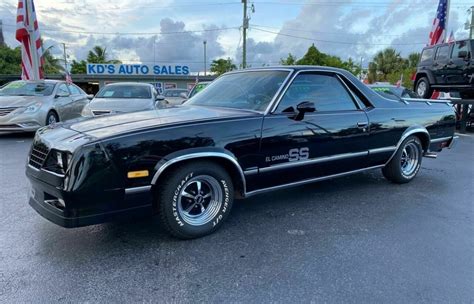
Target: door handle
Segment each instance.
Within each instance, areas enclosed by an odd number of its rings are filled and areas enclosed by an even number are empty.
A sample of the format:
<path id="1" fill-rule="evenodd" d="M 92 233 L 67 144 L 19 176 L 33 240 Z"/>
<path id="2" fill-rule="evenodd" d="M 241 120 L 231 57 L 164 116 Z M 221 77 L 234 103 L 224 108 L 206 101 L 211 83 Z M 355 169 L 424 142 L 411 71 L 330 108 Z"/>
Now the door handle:
<path id="1" fill-rule="evenodd" d="M 366 122 L 358 122 L 357 125 L 358 129 L 359 128 L 365 129 L 368 125 L 368 123 Z"/>

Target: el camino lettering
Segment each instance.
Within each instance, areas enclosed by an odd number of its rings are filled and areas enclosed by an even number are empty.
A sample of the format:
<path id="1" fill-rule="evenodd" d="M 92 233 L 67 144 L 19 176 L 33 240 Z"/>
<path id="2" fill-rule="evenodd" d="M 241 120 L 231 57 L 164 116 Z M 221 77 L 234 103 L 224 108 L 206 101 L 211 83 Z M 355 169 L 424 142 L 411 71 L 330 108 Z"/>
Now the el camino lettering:
<path id="1" fill-rule="evenodd" d="M 271 156 L 267 156 L 265 160 L 267 162 L 271 162 L 281 160 L 287 160 L 290 162 L 302 160 L 305 160 L 309 158 L 309 148 L 307 147 L 303 147 L 301 148 L 297 148 L 291 149 L 290 148 L 289 153 L 280 155 Z"/>

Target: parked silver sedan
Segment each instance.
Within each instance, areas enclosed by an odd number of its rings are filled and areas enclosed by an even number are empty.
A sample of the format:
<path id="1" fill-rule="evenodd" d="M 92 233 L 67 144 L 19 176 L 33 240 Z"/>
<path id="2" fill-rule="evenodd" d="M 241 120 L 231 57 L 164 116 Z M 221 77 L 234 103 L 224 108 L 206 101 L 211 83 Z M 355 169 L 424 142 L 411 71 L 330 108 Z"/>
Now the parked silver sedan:
<path id="1" fill-rule="evenodd" d="M 0 89 L 0 131 L 6 131 L 10 132 L 21 131 L 34 131 L 43 126 L 58 122 L 80 117 L 82 109 L 88 102 L 88 95 L 81 89 L 73 84 L 68 84 L 64 81 L 48 80 L 35 82 L 31 81 L 14 81 L 4 86 Z"/>
<path id="2" fill-rule="evenodd" d="M 169 90 L 164 90 L 163 95 L 168 105 L 180 105 L 187 100 L 188 96 L 188 90 L 184 89 L 167 89 Z"/>
<path id="3" fill-rule="evenodd" d="M 144 83 L 123 82 L 125 83 L 117 83 L 109 84 L 103 87 L 86 107 L 85 106 L 82 112 L 82 116 L 89 117 L 104 115 L 150 110 L 162 107 L 163 97 L 159 96 L 153 85 Z"/>

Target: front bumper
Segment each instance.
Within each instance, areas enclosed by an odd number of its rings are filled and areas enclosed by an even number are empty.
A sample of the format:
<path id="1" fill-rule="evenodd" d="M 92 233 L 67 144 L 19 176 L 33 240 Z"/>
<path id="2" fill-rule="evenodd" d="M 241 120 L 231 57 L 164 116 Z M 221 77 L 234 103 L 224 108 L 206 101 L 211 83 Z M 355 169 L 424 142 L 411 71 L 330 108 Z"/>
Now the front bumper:
<path id="1" fill-rule="evenodd" d="M 31 114 L 14 114 L 14 112 L 4 116 L 0 117 L 0 131 L 13 132 L 33 132 L 43 126 L 46 119 L 40 110 L 39 112 Z"/>
<path id="2" fill-rule="evenodd" d="M 86 205 L 82 199 L 84 195 L 80 193 L 73 193 L 61 190 L 62 176 L 56 176 L 46 171 L 33 168 L 28 166 L 26 172 L 31 184 L 29 204 L 35 211 L 48 220 L 62 227 L 71 228 L 92 225 L 122 219 L 128 219 L 139 216 L 151 215 L 153 211 L 152 204 L 153 197 L 149 188 L 148 191 L 127 191 L 123 190 L 106 191 L 99 195 L 92 202 L 89 198 Z"/>

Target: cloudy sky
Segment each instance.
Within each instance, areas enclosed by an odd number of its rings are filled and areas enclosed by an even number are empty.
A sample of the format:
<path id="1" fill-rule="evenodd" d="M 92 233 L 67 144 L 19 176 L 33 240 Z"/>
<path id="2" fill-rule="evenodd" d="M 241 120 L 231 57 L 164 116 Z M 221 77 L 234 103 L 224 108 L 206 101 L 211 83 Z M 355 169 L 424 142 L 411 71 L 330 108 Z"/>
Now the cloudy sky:
<path id="1" fill-rule="evenodd" d="M 69 59 L 84 59 L 88 51 L 96 44 L 106 47 L 110 57 L 127 63 L 188 64 L 194 72 L 203 69 L 203 40 L 207 41 L 208 62 L 216 58 L 231 57 L 238 65 L 241 61 L 242 40 L 240 27 L 242 23 L 242 5 L 240 0 L 53 0 L 35 0 L 41 33 L 46 47 L 64 42 L 67 46 Z M 365 66 L 377 51 L 390 46 L 395 47 L 404 55 L 414 51 L 419 51 L 427 41 L 438 0 L 248 0 L 255 6 L 255 12 L 250 14 L 250 29 L 248 33 L 248 61 L 250 65 L 276 64 L 290 52 L 299 58 L 313 42 L 320 50 L 346 59 L 350 57 L 359 62 L 362 57 Z M 472 4 L 473 0 L 451 0 L 451 11 L 449 17 L 449 31 L 453 30 L 457 39 L 467 37 L 468 33 L 463 27 L 469 16 L 467 11 Z M 0 0 L 0 18 L 3 22 L 3 30 L 8 45 L 17 46 L 14 36 L 17 0 Z M 59 47 L 53 47 L 54 54 L 61 56 Z"/>

